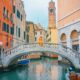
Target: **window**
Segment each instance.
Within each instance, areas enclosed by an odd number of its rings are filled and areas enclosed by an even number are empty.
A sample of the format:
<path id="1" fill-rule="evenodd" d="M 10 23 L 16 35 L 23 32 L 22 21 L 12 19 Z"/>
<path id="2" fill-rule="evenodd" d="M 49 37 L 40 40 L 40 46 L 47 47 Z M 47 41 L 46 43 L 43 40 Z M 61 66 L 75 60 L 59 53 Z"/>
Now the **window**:
<path id="1" fill-rule="evenodd" d="M 7 27 L 6 28 L 6 23 L 3 23 L 3 31 L 7 32 L 6 31 Z"/>
<path id="2" fill-rule="evenodd" d="M 18 36 L 18 27 L 16 25 L 16 36 Z"/>
<path id="3" fill-rule="evenodd" d="M 49 36 L 47 33 L 46 38 Z"/>
<path id="4" fill-rule="evenodd" d="M 13 6 L 13 13 L 15 13 L 15 6 Z"/>
<path id="5" fill-rule="evenodd" d="M 11 32 L 10 31 L 11 35 L 14 35 L 14 27 L 9 28 L 12 30 L 10 30 Z"/>
<path id="6" fill-rule="evenodd" d="M 6 17 L 8 18 L 8 11 L 7 9 L 7 13 Z"/>
<path id="7" fill-rule="evenodd" d="M 27 43 L 29 43 L 29 35 L 27 33 Z"/>
<path id="8" fill-rule="evenodd" d="M 78 51 L 79 51 L 79 45 L 77 43 L 76 45 L 72 45 L 72 49 Z"/>
<path id="9" fill-rule="evenodd" d="M 37 38 L 35 36 L 35 41 L 37 41 Z"/>
<path id="10" fill-rule="evenodd" d="M 8 46 L 9 45 L 8 40 L 8 35 L 6 35 L 6 46 Z"/>
<path id="11" fill-rule="evenodd" d="M 5 17 L 6 14 L 6 8 L 4 6 L 3 11 L 3 15 L 5 19 L 6 15 Z"/>
<path id="12" fill-rule="evenodd" d="M 20 13 L 17 9 L 17 17 L 20 18 Z"/>
<path id="13" fill-rule="evenodd" d="M 10 17 L 10 21 L 13 22 L 13 17 L 11 12 Z"/>
<path id="14" fill-rule="evenodd" d="M 25 30 L 24 32 L 24 40 L 25 38 Z"/>
<path id="15" fill-rule="evenodd" d="M 30 30 L 30 26 L 27 26 L 26 29 L 27 32 L 31 31 Z"/>
<path id="16" fill-rule="evenodd" d="M 6 42 L 6 46 L 8 46 L 8 42 Z"/>
<path id="17" fill-rule="evenodd" d="M 20 28 L 18 28 L 18 37 L 20 37 Z"/>
<path id="18" fill-rule="evenodd" d="M 50 9 L 50 13 L 53 13 L 54 10 L 52 9 Z"/>
<path id="19" fill-rule="evenodd" d="M 21 16 L 21 22 L 22 20 L 22 14 Z"/>
<path id="20" fill-rule="evenodd" d="M 9 25 L 7 23 L 7 33 L 9 33 Z"/>

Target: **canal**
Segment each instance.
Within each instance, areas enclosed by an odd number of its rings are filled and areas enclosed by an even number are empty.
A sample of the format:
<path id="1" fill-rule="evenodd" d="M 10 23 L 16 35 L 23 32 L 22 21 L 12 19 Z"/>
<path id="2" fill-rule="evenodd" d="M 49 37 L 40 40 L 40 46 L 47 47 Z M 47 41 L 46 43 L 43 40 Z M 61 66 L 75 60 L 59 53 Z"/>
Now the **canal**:
<path id="1" fill-rule="evenodd" d="M 16 69 L 13 68 L 12 70 L 5 72 L 0 72 L 0 80 L 66 80 L 67 69 L 70 67 L 64 64 L 59 64 L 57 60 L 53 60 L 48 58 L 43 58 L 39 60 L 31 60 L 31 61 L 28 65 L 19 67 L 14 68 Z"/>

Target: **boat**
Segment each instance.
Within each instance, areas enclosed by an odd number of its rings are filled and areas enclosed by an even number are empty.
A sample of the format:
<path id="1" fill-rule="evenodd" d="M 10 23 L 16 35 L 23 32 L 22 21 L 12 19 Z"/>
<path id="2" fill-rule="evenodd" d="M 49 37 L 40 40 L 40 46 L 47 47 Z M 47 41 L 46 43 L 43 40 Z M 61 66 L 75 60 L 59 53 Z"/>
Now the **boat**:
<path id="1" fill-rule="evenodd" d="M 18 62 L 19 65 L 24 65 L 29 64 L 30 60 L 28 59 L 22 59 L 18 60 Z"/>

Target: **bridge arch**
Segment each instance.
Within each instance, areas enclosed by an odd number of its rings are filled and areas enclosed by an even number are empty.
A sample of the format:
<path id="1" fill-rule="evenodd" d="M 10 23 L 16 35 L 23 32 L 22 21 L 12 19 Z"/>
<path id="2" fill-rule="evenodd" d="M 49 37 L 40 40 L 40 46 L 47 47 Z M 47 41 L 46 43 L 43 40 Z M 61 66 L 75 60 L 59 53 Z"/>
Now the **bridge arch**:
<path id="1" fill-rule="evenodd" d="M 39 52 L 41 51 L 33 51 L 35 52 L 31 51 L 33 52 L 27 52 L 29 53 L 24 52 L 26 53 L 21 53 L 17 55 L 16 55 L 10 59 L 7 63 L 7 66 L 11 65 L 12 62 L 22 56 L 28 54 L 26 55 L 30 54 L 34 54 L 32 53 L 37 54 L 42 54 L 46 52 L 44 51 Z M 66 57 L 58 53 L 53 52 L 49 51 L 46 51 L 47 53 L 46 54 L 49 52 L 51 54 L 57 54 L 69 61 L 69 63 L 73 66 L 75 66 L 68 57 Z M 63 52 L 63 54 L 64 54 L 64 53 Z M 17 58 L 16 59 L 16 57 L 17 57 Z"/>
<path id="2" fill-rule="evenodd" d="M 29 45 L 22 45 L 16 48 L 9 50 L 8 53 L 9 55 L 6 56 L 4 60 L 3 58 L 3 66 L 6 67 L 12 62 L 10 61 L 13 61 L 16 57 L 21 56 L 27 54 L 33 53 L 34 51 L 34 53 L 37 52 L 50 52 L 54 54 L 54 53 L 62 56 L 63 57 L 67 58 L 70 62 L 71 60 L 71 64 L 72 62 L 74 66 L 78 68 L 79 68 L 80 64 L 79 66 L 79 63 L 76 62 L 80 62 L 78 60 L 78 58 L 76 58 L 76 53 L 70 49 L 64 46 L 64 48 L 62 45 L 52 44 L 44 44 L 43 46 L 39 46 L 39 44 L 31 44 Z"/>

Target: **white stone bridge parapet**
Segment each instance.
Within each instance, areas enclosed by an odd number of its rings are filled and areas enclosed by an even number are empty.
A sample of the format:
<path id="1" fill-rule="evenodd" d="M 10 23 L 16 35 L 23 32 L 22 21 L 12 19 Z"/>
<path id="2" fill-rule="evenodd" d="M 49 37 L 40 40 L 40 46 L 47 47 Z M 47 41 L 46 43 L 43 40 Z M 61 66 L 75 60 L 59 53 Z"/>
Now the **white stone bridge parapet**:
<path id="1" fill-rule="evenodd" d="M 57 44 L 53 44 L 47 43 L 43 44 L 43 46 L 41 46 L 38 44 L 34 44 L 36 43 L 32 44 L 23 44 L 8 50 L 5 50 L 4 53 L 1 54 L 2 61 L 3 67 L 8 67 L 12 61 L 16 59 L 16 57 L 17 57 L 28 54 L 35 52 L 50 52 L 54 54 L 54 53 L 62 56 L 63 57 L 67 58 L 74 66 L 76 68 L 80 69 L 80 62 L 79 53 L 75 51 L 74 51 L 71 49 L 61 45 Z"/>

